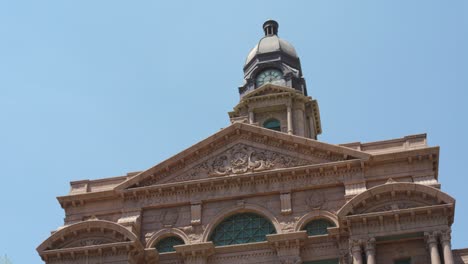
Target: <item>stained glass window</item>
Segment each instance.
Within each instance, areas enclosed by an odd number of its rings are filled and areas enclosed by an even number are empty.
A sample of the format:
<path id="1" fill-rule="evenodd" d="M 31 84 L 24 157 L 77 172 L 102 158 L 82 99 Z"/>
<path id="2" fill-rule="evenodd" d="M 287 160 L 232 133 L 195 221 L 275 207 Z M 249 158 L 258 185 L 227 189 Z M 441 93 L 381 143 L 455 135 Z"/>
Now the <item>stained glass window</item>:
<path id="1" fill-rule="evenodd" d="M 178 245 L 182 245 L 185 243 L 184 242 L 181 238 L 173 236 L 169 237 L 167 237 L 160 240 L 156 245 L 156 249 L 157 249 L 159 253 L 169 252 L 173 252 L 175 251 L 174 246 Z"/>
<path id="2" fill-rule="evenodd" d="M 308 235 L 310 236 L 323 235 L 328 234 L 327 228 L 329 227 L 333 227 L 336 225 L 330 221 L 323 219 L 316 219 L 318 220 L 313 220 L 308 223 L 305 227 L 304 230 L 306 230 Z"/>
<path id="3" fill-rule="evenodd" d="M 339 260 L 337 259 L 330 259 L 326 260 L 322 260 L 314 261 L 303 262 L 303 264 L 339 264 Z"/>
<path id="4" fill-rule="evenodd" d="M 229 245 L 247 243 L 265 241 L 267 234 L 275 234 L 276 230 L 270 221 L 259 215 L 252 213 L 240 213 L 227 218 L 216 227 L 211 236 L 211 241 L 217 246 Z"/>
<path id="5" fill-rule="evenodd" d="M 278 131 L 281 131 L 280 122 L 279 120 L 275 119 L 270 119 L 266 121 L 263 126 L 266 128 Z"/>

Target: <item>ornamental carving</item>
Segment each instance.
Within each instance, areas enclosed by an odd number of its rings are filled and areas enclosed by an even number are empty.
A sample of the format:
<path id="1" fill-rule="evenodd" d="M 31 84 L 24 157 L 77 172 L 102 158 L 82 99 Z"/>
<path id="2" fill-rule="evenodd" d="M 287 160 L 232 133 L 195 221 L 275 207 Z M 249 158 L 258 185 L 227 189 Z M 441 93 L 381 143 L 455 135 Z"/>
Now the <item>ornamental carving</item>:
<path id="1" fill-rule="evenodd" d="M 185 181 L 203 178 L 205 176 L 221 176 L 233 174 L 240 174 L 248 172 L 253 172 L 281 168 L 285 168 L 301 166 L 311 164 L 311 161 L 306 160 L 273 151 L 255 148 L 244 144 L 236 144 L 225 152 L 194 167 L 190 171 L 175 178 L 174 181 Z"/>
<path id="2" fill-rule="evenodd" d="M 73 248 L 77 247 L 90 246 L 106 244 L 121 242 L 121 240 L 120 239 L 112 238 L 107 234 L 102 236 L 84 237 L 76 239 L 76 238 L 70 241 L 69 240 L 62 243 L 62 244 L 56 245 L 52 248 Z"/>
<path id="3" fill-rule="evenodd" d="M 310 196 L 306 198 L 306 203 L 311 210 L 318 210 L 322 209 L 327 200 L 326 201 L 326 196 L 324 192 L 322 191 L 314 191 Z"/>
<path id="4" fill-rule="evenodd" d="M 170 227 L 176 224 L 179 217 L 180 209 L 176 208 L 172 208 L 164 210 L 163 210 L 159 218 L 159 221 L 166 227 Z"/>
<path id="5" fill-rule="evenodd" d="M 290 156 L 267 150 L 261 150 L 253 148 L 243 144 L 237 144 L 226 152 L 216 157 L 213 161 L 209 161 L 209 175 L 218 176 L 229 174 L 238 174 L 250 171 L 258 171 L 276 168 L 282 168 L 299 166 L 307 164 L 308 162 L 304 160 L 300 160 Z"/>
<path id="6" fill-rule="evenodd" d="M 404 209 L 414 208 L 424 206 L 428 205 L 427 204 L 418 202 L 410 201 L 391 201 L 393 202 L 388 202 L 382 205 L 374 206 L 365 210 L 364 210 L 360 213 L 384 212 L 387 211 L 399 210 Z"/>

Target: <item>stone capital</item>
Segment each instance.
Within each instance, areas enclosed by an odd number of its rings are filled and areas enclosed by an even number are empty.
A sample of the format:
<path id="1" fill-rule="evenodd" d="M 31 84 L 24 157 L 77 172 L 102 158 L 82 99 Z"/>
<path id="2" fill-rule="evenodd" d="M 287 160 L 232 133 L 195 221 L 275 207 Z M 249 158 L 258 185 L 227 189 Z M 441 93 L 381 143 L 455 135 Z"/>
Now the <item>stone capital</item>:
<path id="1" fill-rule="evenodd" d="M 207 242 L 203 243 L 195 244 L 182 245 L 174 246 L 176 252 L 180 254 L 184 259 L 186 264 L 187 263 L 206 263 L 206 258 L 214 254 L 214 246 L 212 242 Z"/>
<path id="2" fill-rule="evenodd" d="M 447 230 L 441 231 L 440 233 L 440 237 L 441 243 L 451 243 L 451 229 L 449 229 Z"/>
<path id="3" fill-rule="evenodd" d="M 307 238 L 307 232 L 305 231 L 297 231 L 299 232 L 294 232 L 282 234 L 277 234 L 267 235 L 267 241 L 276 249 L 282 248 L 285 247 L 301 247 L 304 243 Z"/>
<path id="4" fill-rule="evenodd" d="M 438 234 L 437 232 L 425 232 L 424 234 L 425 240 L 428 245 L 437 244 L 437 240 Z"/>
<path id="5" fill-rule="evenodd" d="M 350 250 L 352 253 L 361 252 L 361 247 L 363 243 L 364 242 L 360 239 L 350 239 L 349 242 L 349 246 Z"/>
<path id="6" fill-rule="evenodd" d="M 375 252 L 375 247 L 376 239 L 373 237 L 371 237 L 367 239 L 365 244 L 365 248 L 366 252 Z"/>
<path id="7" fill-rule="evenodd" d="M 303 262 L 300 256 L 300 250 L 304 243 L 307 238 L 307 234 L 306 231 L 300 231 L 298 232 L 294 232 L 290 233 L 282 234 L 267 235 L 267 240 L 270 244 L 275 250 L 279 259 L 282 264 L 299 264 Z"/>

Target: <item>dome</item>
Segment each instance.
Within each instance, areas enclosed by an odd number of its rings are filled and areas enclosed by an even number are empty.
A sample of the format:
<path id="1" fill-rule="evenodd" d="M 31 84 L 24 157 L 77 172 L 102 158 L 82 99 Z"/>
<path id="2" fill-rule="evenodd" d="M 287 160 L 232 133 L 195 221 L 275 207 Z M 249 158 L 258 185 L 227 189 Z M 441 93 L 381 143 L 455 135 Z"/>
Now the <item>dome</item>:
<path id="1" fill-rule="evenodd" d="M 294 58 L 298 58 L 295 48 L 288 42 L 282 39 L 277 36 L 278 22 L 271 20 L 264 23 L 263 27 L 265 31 L 265 36 L 259 42 L 249 53 L 246 60 L 245 65 L 247 65 L 256 55 L 280 51 Z"/>

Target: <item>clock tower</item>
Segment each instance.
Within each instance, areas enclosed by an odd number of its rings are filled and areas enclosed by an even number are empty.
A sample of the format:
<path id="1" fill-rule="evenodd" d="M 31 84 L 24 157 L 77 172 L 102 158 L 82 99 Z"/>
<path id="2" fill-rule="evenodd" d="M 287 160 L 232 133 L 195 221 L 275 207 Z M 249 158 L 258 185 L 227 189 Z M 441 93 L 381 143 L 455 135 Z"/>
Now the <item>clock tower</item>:
<path id="1" fill-rule="evenodd" d="M 321 126 L 319 110 L 317 101 L 308 96 L 306 83 L 303 77 L 300 61 L 295 49 L 290 43 L 278 37 L 279 24 L 273 20 L 268 20 L 262 25 L 265 35 L 249 53 L 244 66 L 244 84 L 239 87 L 240 101 L 229 114 L 232 123 L 243 122 L 256 125 L 286 133 L 309 138 L 317 139 L 317 135 L 321 133 Z"/>

